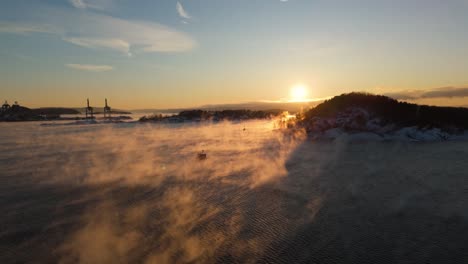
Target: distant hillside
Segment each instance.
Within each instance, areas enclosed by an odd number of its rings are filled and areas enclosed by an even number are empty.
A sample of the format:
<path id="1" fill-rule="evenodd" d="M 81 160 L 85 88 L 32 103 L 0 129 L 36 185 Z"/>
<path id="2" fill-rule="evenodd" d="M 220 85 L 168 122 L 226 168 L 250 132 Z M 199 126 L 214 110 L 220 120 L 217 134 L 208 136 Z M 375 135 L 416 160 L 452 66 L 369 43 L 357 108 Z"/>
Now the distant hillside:
<path id="1" fill-rule="evenodd" d="M 32 109 L 32 110 L 35 114 L 42 115 L 54 115 L 71 114 L 69 115 L 76 114 L 80 114 L 80 112 L 75 109 L 71 108 L 57 107 L 42 107 L 44 108 L 40 108 Z"/>
<path id="2" fill-rule="evenodd" d="M 362 93 L 350 93 L 340 95 L 327 100 L 306 112 L 303 118 L 302 123 L 312 129 L 326 123 L 325 128 L 330 128 L 339 126 L 343 127 L 346 122 L 348 128 L 352 122 L 352 127 L 359 128 L 359 123 L 364 130 L 365 125 L 369 126 L 370 120 L 380 127 L 391 124 L 400 127 L 438 128 L 446 130 L 449 129 L 468 129 L 468 108 L 456 107 L 441 107 L 413 104 L 399 101 L 385 96 Z"/>
<path id="3" fill-rule="evenodd" d="M 111 114 L 131 114 L 133 113 L 125 110 L 115 109 L 111 109 Z M 102 107 L 93 107 L 94 114 L 102 114 L 104 110 L 104 108 Z M 77 113 L 85 113 L 86 109 L 87 108 L 81 107 L 83 108 L 75 108 L 73 109 L 79 112 Z"/>
<path id="4" fill-rule="evenodd" d="M 315 106 L 322 101 L 315 101 L 313 102 L 256 102 L 233 104 L 228 104 L 208 105 L 202 106 L 201 109 L 214 111 L 231 110 L 243 110 L 243 109 L 260 111 L 273 110 L 279 110 L 293 112 L 298 112 L 305 109 L 308 109 Z"/>
<path id="5" fill-rule="evenodd" d="M 238 110 L 265 111 L 276 111 L 274 110 L 288 111 L 294 113 L 311 108 L 322 102 L 323 101 L 316 101 L 312 102 L 253 102 L 233 104 L 220 104 L 206 105 L 199 107 L 195 107 L 198 109 L 208 111 Z M 164 113 L 168 114 L 177 113 L 190 110 L 195 108 L 172 108 L 174 109 L 142 109 L 132 110 L 132 112 L 149 113 Z"/>
<path id="6" fill-rule="evenodd" d="M 12 105 L 9 109 L 0 112 L 0 121 L 6 121 L 10 122 L 15 121 L 34 121 L 43 120 L 43 118 L 37 114 L 32 110 L 26 107 L 21 106 L 17 105 Z"/>
<path id="7" fill-rule="evenodd" d="M 159 122 L 163 121 L 172 122 L 197 121 L 219 121 L 226 120 L 233 121 L 238 120 L 261 119 L 268 119 L 281 114 L 283 112 L 280 110 L 262 111 L 256 111 L 241 109 L 243 110 L 232 110 L 212 111 L 208 111 L 199 109 L 197 110 L 189 110 L 181 111 L 179 114 L 170 116 L 155 115 L 147 117 L 147 116 L 140 118 L 139 122 Z"/>

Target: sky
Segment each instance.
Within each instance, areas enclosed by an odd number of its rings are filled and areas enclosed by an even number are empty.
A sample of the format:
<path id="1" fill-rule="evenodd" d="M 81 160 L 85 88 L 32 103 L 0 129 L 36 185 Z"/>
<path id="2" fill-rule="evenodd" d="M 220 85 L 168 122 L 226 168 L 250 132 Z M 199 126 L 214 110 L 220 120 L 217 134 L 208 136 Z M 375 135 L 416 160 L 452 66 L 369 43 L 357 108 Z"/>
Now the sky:
<path id="1" fill-rule="evenodd" d="M 89 97 L 92 105 L 101 105 L 107 97 L 111 106 L 128 109 L 194 107 L 203 105 L 263 101 L 289 101 L 294 87 L 301 86 L 307 90 L 303 99 L 319 99 L 353 91 L 361 91 L 390 95 L 398 99 L 437 105 L 468 105 L 468 4 L 468 0 L 396 0 L 390 1 L 368 0 L 236 0 L 28 0 L 2 1 L 0 11 L 0 98 L 32 107 L 49 106 L 83 106 Z"/>

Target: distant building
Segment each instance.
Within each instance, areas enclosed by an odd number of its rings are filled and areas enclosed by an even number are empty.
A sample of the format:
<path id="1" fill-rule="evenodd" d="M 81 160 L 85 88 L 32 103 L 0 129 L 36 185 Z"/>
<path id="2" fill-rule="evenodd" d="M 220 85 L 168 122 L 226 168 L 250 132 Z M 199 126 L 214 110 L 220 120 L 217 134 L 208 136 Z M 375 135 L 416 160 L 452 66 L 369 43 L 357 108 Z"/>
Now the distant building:
<path id="1" fill-rule="evenodd" d="M 5 101 L 1 108 L 1 112 L 5 112 L 11 108 L 7 101 L 5 99 Z"/>
<path id="2" fill-rule="evenodd" d="M 11 107 L 12 110 L 19 110 L 20 108 L 20 106 L 18 102 L 16 100 L 13 105 Z"/>

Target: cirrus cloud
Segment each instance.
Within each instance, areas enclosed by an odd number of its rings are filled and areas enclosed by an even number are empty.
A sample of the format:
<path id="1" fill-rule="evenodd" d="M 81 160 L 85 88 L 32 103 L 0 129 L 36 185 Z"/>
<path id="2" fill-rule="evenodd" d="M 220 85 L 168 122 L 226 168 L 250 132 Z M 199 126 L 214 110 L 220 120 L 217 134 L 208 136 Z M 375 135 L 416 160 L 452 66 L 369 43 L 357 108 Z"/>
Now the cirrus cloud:
<path id="1" fill-rule="evenodd" d="M 90 48 L 106 48 L 124 53 L 129 55 L 131 50 L 136 53 L 147 52 L 181 52 L 190 50 L 194 47 L 195 43 L 188 35 L 163 25 L 157 23 L 126 20 L 105 15 L 95 14 L 78 14 L 75 19 L 79 27 L 74 23 L 68 23 L 66 26 L 67 37 L 62 38 L 66 41 L 79 46 Z"/>
<path id="2" fill-rule="evenodd" d="M 68 64 L 64 65 L 67 66 L 69 68 L 77 70 L 93 72 L 102 72 L 109 71 L 113 70 L 113 67 L 108 65 L 102 65 L 84 64 Z"/>
<path id="3" fill-rule="evenodd" d="M 398 92 L 386 93 L 385 95 L 396 99 L 403 100 L 415 100 L 422 99 L 445 98 L 468 97 L 468 88 L 460 87 L 440 87 L 442 88 L 437 88 L 425 90 L 407 90 Z"/>
<path id="4" fill-rule="evenodd" d="M 54 34 L 59 32 L 59 30 L 55 27 L 51 25 L 45 24 L 39 25 L 32 23 L 18 23 L 4 22 L 0 22 L 0 33 L 11 33 L 18 34 L 39 33 L 47 33 Z"/>
<path id="5" fill-rule="evenodd" d="M 48 33 L 60 36 L 62 40 L 77 46 L 94 49 L 105 49 L 122 53 L 128 55 L 139 53 L 156 52 L 166 53 L 179 52 L 185 52 L 194 48 L 195 42 L 189 35 L 164 25 L 152 22 L 122 19 L 102 14 L 87 12 L 75 12 L 65 9 L 44 9 L 34 14 L 34 19 L 31 19 L 27 22 L 4 22 L 0 21 L 0 33 L 7 33 L 22 34 L 34 32 L 39 33 Z"/>
<path id="6" fill-rule="evenodd" d="M 89 48 L 106 48 L 122 52 L 131 55 L 129 51 L 130 47 L 129 43 L 123 40 L 119 39 L 109 39 L 89 38 L 85 38 L 73 37 L 71 38 L 63 38 L 63 40 L 73 44 L 76 45 Z"/>
<path id="7" fill-rule="evenodd" d="M 177 1 L 176 6 L 177 11 L 180 17 L 184 18 L 185 19 L 190 19 L 191 17 L 186 11 L 182 5 L 179 1 Z"/>
<path id="8" fill-rule="evenodd" d="M 93 9 L 102 10 L 109 6 L 111 2 L 111 0 L 69 0 L 70 4 L 74 7 L 80 9 Z"/>

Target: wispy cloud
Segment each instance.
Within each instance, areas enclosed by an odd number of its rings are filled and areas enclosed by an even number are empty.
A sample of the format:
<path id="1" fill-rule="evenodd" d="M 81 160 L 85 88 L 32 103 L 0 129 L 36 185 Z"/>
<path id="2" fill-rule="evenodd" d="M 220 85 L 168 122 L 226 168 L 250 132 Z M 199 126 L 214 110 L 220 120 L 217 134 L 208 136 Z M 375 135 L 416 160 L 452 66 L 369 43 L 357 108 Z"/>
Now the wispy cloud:
<path id="1" fill-rule="evenodd" d="M 76 8 L 83 9 L 87 9 L 87 8 L 91 9 L 95 9 L 100 10 L 104 9 L 110 5 L 111 1 L 112 0 L 69 0 L 70 4 Z"/>
<path id="2" fill-rule="evenodd" d="M 87 7 L 86 3 L 82 0 L 70 0 L 70 2 L 74 7 L 84 9 Z"/>
<path id="3" fill-rule="evenodd" d="M 108 65 L 101 65 L 83 64 L 66 64 L 65 66 L 72 69 L 84 71 L 95 72 L 102 72 L 109 71 L 113 70 L 113 67 Z"/>
<path id="4" fill-rule="evenodd" d="M 178 11 L 179 16 L 185 19 L 190 19 L 191 17 L 186 11 L 180 2 L 178 1 L 176 5 L 177 13 Z"/>
<path id="5" fill-rule="evenodd" d="M 121 52 L 129 55 L 131 50 L 136 53 L 143 52 L 180 52 L 192 49 L 194 45 L 194 41 L 187 35 L 166 26 L 156 23 L 126 20 L 104 15 L 94 14 L 80 14 L 75 19 L 75 21 L 67 25 L 67 35 L 64 39 L 69 42 L 81 46 L 91 48 L 107 48 Z"/>
<path id="6" fill-rule="evenodd" d="M 75 35 L 77 36 L 63 38 L 67 41 L 76 45 L 91 48 L 108 48 L 129 54 L 131 48 L 134 47 L 135 52 L 177 52 L 190 50 L 194 45 L 194 41 L 185 34 L 159 24 L 147 22 L 125 20 L 104 15 L 88 14 L 77 17 L 78 28 L 73 23 L 67 31 L 69 35 Z M 86 32 L 85 34 L 80 32 Z"/>
<path id="7" fill-rule="evenodd" d="M 425 90 L 409 90 L 397 92 L 389 93 L 384 94 L 396 99 L 405 100 L 430 99 L 428 98 L 449 98 L 464 97 L 468 97 L 468 88 L 458 87 L 443 87 L 439 88 Z"/>
<path id="8" fill-rule="evenodd" d="M 430 91 L 425 92 L 422 96 L 424 98 L 444 98 L 463 97 L 467 97 L 468 95 L 468 88 L 463 88 L 448 87 L 444 88 L 441 88 Z"/>
<path id="9" fill-rule="evenodd" d="M 42 25 L 36 25 L 32 23 L 18 23 L 0 22 L 0 33 L 13 33 L 18 34 L 39 33 L 52 33 L 50 34 L 58 33 L 59 31 L 56 27 L 49 25 L 46 24 Z"/>
<path id="10" fill-rule="evenodd" d="M 0 22 L 0 33 L 5 33 L 24 34 L 32 32 L 45 33 L 50 33 L 58 35 L 65 41 L 81 47 L 96 49 L 107 49 L 120 52 L 126 55 L 134 54 L 145 52 L 183 52 L 191 50 L 195 45 L 195 41 L 188 35 L 166 26 L 156 23 L 121 19 L 102 14 L 83 12 L 75 12 L 64 9 L 44 9 L 37 13 L 36 21 L 32 23 Z"/>
<path id="11" fill-rule="evenodd" d="M 88 38 L 63 38 L 63 40 L 79 46 L 90 48 L 107 48 L 129 54 L 130 56 L 131 54 L 129 50 L 131 48 L 129 43 L 123 40 L 119 39 L 110 39 Z"/>

